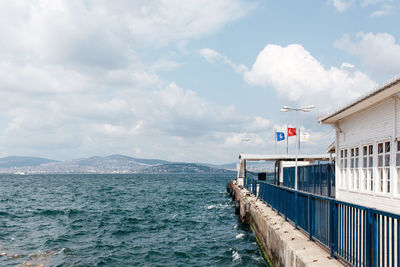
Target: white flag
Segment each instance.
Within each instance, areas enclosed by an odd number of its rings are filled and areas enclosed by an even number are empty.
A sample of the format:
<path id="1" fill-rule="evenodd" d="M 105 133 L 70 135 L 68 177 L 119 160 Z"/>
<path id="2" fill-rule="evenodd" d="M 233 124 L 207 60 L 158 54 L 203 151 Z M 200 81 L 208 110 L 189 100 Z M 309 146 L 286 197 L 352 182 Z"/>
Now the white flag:
<path id="1" fill-rule="evenodd" d="M 300 140 L 301 142 L 305 142 L 308 141 L 310 135 L 308 134 L 310 133 L 305 132 L 301 132 L 300 135 Z"/>

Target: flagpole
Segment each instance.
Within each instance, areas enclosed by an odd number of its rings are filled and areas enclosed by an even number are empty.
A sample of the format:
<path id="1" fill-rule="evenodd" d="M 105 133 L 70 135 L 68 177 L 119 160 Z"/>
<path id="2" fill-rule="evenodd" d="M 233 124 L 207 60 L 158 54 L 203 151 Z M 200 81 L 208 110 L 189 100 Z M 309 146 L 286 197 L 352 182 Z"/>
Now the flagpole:
<path id="1" fill-rule="evenodd" d="M 298 143 L 299 147 L 299 151 L 300 153 L 300 148 L 301 142 L 300 144 L 301 132 L 300 134 L 301 129 L 299 127 L 299 134 L 298 132 L 299 136 Z"/>
<path id="2" fill-rule="evenodd" d="M 287 142 L 286 147 L 286 154 L 288 154 L 288 136 L 289 138 L 288 131 L 288 125 L 287 123 L 286 130 L 286 142 L 287 140 L 286 144 Z"/>
<path id="3" fill-rule="evenodd" d="M 313 106 L 315 105 L 310 105 L 310 106 L 302 108 L 292 108 L 287 106 L 283 106 L 281 110 L 281 112 L 294 111 L 296 111 L 296 138 L 298 138 L 296 143 L 295 163 L 295 191 L 296 189 L 295 196 L 296 201 L 297 203 L 297 199 L 298 179 L 298 163 L 299 143 L 299 133 L 297 129 L 298 127 L 298 113 L 299 111 L 308 112 L 315 107 Z M 297 224 L 296 227 L 297 229 Z"/>
<path id="4" fill-rule="evenodd" d="M 295 190 L 299 189 L 298 188 L 298 161 L 299 145 L 299 135 L 297 134 L 298 122 L 298 110 L 296 110 L 296 137 L 298 141 L 297 146 L 295 157 Z"/>

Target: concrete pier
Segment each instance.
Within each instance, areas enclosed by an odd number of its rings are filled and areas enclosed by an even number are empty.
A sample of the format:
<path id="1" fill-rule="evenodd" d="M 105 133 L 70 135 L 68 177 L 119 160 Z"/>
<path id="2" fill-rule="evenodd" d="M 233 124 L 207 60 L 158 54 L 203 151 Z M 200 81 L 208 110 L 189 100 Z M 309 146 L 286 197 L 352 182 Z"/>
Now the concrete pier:
<path id="1" fill-rule="evenodd" d="M 237 206 L 237 211 L 243 223 L 249 223 L 253 230 L 265 255 L 273 266 L 325 266 L 323 267 L 343 266 L 338 260 L 330 258 L 329 253 L 307 237 L 302 232 L 298 230 L 259 199 L 258 200 L 245 189 L 238 186 L 234 180 L 228 184 L 227 189 L 231 195 L 233 200 L 239 202 Z"/>

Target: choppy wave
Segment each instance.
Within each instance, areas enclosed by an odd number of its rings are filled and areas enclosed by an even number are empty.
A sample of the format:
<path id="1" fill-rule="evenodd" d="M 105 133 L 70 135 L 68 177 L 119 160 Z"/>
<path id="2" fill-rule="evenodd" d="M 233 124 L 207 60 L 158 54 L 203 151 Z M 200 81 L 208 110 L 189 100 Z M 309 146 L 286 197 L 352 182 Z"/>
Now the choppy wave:
<path id="1" fill-rule="evenodd" d="M 252 233 L 241 224 L 234 212 L 234 204 L 223 190 L 231 177 L 222 175 L 39 175 L 13 176 L 1 175 L 0 180 L 0 266 L 154 266 L 261 266 L 265 265 Z"/>
<path id="2" fill-rule="evenodd" d="M 241 258 L 240 254 L 236 251 L 232 251 L 232 257 L 234 262 L 240 261 L 241 259 Z"/>
<path id="3" fill-rule="evenodd" d="M 209 209 L 222 209 L 231 207 L 231 205 L 229 204 L 215 204 L 211 205 L 209 205 L 208 204 L 207 209 L 211 210 Z"/>
<path id="4" fill-rule="evenodd" d="M 244 238 L 245 234 L 244 233 L 240 233 L 236 235 L 235 238 L 238 239 Z"/>

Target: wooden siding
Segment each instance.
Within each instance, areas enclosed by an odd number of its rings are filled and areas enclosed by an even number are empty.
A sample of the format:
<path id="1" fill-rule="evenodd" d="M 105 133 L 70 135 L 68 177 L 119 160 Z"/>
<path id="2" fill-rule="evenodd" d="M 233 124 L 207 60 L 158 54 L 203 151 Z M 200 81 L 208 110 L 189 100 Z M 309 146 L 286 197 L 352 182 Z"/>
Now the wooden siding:
<path id="1" fill-rule="evenodd" d="M 359 112 L 340 121 L 339 125 L 343 132 L 339 134 L 339 149 L 344 148 L 348 148 L 360 145 L 361 144 L 366 144 L 384 140 L 392 140 L 393 135 L 395 115 L 394 108 L 395 101 L 394 98 L 389 98 L 362 112 Z"/>

